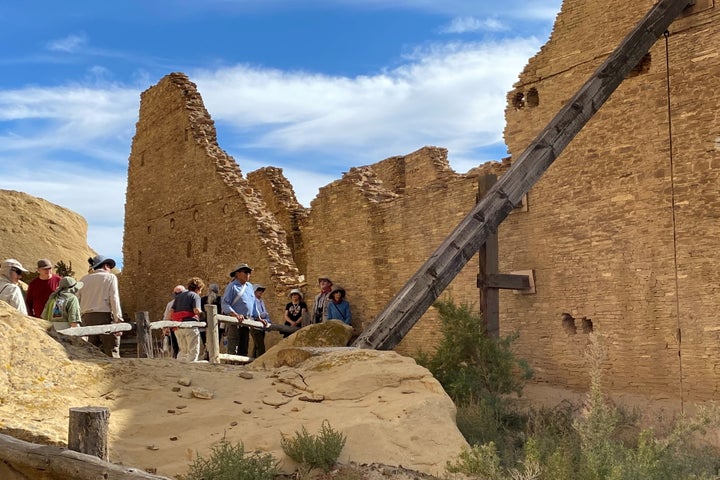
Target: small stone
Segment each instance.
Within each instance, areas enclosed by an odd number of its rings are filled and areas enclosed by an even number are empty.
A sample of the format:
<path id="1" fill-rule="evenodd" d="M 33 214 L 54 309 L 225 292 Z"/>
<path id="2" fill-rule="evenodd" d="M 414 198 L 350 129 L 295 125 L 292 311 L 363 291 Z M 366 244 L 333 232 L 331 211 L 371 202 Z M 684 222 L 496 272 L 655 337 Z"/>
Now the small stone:
<path id="1" fill-rule="evenodd" d="M 203 399 L 213 399 L 214 397 L 214 393 L 204 388 L 197 387 L 192 390 L 192 396 L 196 398 Z"/>
<path id="2" fill-rule="evenodd" d="M 299 400 L 307 402 L 318 403 L 323 401 L 324 400 L 324 396 L 320 394 L 313 394 L 310 396 L 305 396 L 307 395 L 301 396 L 300 395 Z"/>
<path id="3" fill-rule="evenodd" d="M 160 449 L 159 448 L 159 447 L 153 444 L 147 446 L 147 449 L 155 451 Z"/>
<path id="4" fill-rule="evenodd" d="M 253 411 L 249 408 L 244 408 L 242 409 L 243 413 L 247 414 L 251 414 L 252 412 Z"/>
<path id="5" fill-rule="evenodd" d="M 152 474 L 156 474 L 157 472 L 157 468 L 155 467 L 148 467 L 144 470 L 148 473 Z"/>
<path id="6" fill-rule="evenodd" d="M 169 440 L 173 441 L 177 441 L 178 439 L 178 437 L 176 436 L 173 436 L 169 437 Z"/>
<path id="7" fill-rule="evenodd" d="M 167 412 L 168 413 L 172 414 L 176 413 L 176 410 L 172 409 L 168 409 Z"/>
<path id="8" fill-rule="evenodd" d="M 233 403 L 240 404 L 242 404 L 242 401 L 238 400 L 233 400 Z"/>
<path id="9" fill-rule="evenodd" d="M 181 390 L 181 388 L 176 386 L 177 387 L 173 387 L 172 390 L 174 392 L 180 392 Z"/>
<path id="10" fill-rule="evenodd" d="M 185 405 L 179 405 L 175 407 L 177 408 L 175 409 L 184 409 L 188 407 Z"/>
<path id="11" fill-rule="evenodd" d="M 238 374 L 239 377 L 245 379 L 253 379 L 254 377 L 252 373 L 248 372 L 242 372 Z"/>
<path id="12" fill-rule="evenodd" d="M 238 425 L 238 422 L 236 421 L 234 421 L 230 423 L 230 426 L 234 426 L 233 427 Z"/>
<path id="13" fill-rule="evenodd" d="M 178 379 L 177 383 L 183 386 L 190 386 L 191 384 L 191 379 L 188 377 L 183 377 L 179 379 Z"/>

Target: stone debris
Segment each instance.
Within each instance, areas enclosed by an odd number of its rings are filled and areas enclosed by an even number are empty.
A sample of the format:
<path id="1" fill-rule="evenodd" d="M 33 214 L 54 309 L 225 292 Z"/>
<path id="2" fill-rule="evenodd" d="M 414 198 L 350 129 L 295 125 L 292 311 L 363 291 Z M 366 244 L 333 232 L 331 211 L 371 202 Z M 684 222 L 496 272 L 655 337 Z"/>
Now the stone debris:
<path id="1" fill-rule="evenodd" d="M 213 399 L 214 397 L 214 393 L 204 388 L 198 387 L 193 389 L 192 390 L 192 396 L 196 398 L 203 399 Z"/>
<path id="2" fill-rule="evenodd" d="M 267 396 L 262 399 L 262 402 L 267 405 L 277 407 L 284 405 L 290 402 L 290 399 L 282 396 L 278 396 L 272 395 L 274 396 Z"/>
<path id="3" fill-rule="evenodd" d="M 191 384 L 191 379 L 188 377 L 183 377 L 179 379 L 178 379 L 177 383 L 183 386 L 190 386 Z"/>
<path id="4" fill-rule="evenodd" d="M 304 395 L 299 397 L 299 400 L 302 401 L 314 403 L 318 403 L 323 401 L 324 399 L 324 395 L 320 394 L 316 394 L 314 393 L 310 395 Z"/>
<path id="5" fill-rule="evenodd" d="M 246 379 L 253 379 L 254 377 L 254 375 L 252 373 L 248 372 L 241 372 L 237 375 L 241 378 Z"/>

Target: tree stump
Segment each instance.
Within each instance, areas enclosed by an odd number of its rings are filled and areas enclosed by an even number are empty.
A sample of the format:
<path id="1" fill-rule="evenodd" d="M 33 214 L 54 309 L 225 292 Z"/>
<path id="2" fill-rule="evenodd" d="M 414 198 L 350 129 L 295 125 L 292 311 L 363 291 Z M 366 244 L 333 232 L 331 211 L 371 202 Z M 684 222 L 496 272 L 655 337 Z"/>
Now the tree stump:
<path id="1" fill-rule="evenodd" d="M 95 456 L 105 461 L 109 459 L 108 451 L 109 409 L 105 407 L 89 407 L 70 408 L 69 415 L 68 449 L 82 453 Z"/>

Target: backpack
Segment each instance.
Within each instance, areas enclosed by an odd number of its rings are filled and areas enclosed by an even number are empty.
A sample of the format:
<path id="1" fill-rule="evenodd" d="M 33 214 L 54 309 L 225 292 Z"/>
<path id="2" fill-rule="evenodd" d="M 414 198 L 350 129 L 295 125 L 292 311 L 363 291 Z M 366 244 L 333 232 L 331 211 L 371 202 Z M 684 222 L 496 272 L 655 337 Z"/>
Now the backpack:
<path id="1" fill-rule="evenodd" d="M 53 296 L 55 297 L 50 298 L 43 312 L 43 319 L 50 321 L 62 321 L 66 297 L 59 295 Z"/>

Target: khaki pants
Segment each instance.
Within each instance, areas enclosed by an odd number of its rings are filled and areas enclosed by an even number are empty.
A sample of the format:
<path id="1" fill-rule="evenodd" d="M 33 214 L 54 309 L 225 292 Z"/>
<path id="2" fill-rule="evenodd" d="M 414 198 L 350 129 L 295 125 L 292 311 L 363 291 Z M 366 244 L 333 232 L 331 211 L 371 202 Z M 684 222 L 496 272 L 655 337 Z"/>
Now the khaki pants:
<path id="1" fill-rule="evenodd" d="M 88 341 L 99 348 L 108 356 L 115 358 L 120 358 L 120 348 L 121 336 L 112 334 L 105 334 L 103 335 L 94 335 L 88 336 Z M 82 326 L 106 325 L 113 322 L 113 318 L 111 312 L 91 312 L 82 314 Z"/>

